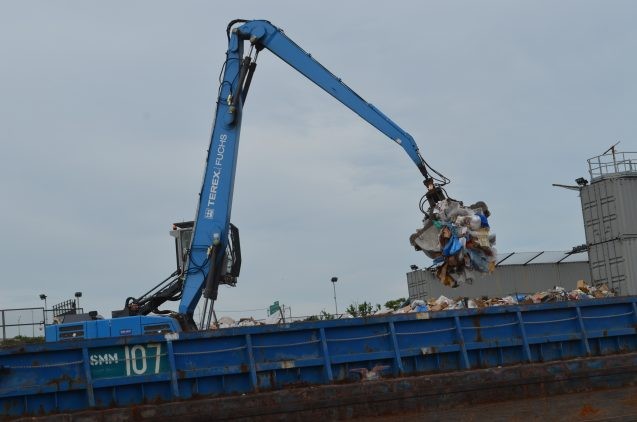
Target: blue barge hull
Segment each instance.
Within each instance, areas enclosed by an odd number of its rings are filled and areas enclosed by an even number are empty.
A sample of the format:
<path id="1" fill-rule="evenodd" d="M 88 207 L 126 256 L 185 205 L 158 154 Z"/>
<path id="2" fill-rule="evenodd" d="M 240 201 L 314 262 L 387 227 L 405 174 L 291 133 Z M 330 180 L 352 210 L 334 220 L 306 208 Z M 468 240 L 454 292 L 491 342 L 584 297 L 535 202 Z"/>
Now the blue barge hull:
<path id="1" fill-rule="evenodd" d="M 275 390 L 295 386 L 338 383 L 358 380 L 360 368 L 371 369 L 379 364 L 384 377 L 399 377 L 422 374 L 502 367 L 530 363 L 542 363 L 587 357 L 612 355 L 637 351 L 637 296 L 546 304 L 472 309 L 266 326 L 236 328 L 213 331 L 91 340 L 76 340 L 0 350 L 0 402 L 3 416 L 37 415 L 164 402 L 208 396 L 218 396 Z"/>

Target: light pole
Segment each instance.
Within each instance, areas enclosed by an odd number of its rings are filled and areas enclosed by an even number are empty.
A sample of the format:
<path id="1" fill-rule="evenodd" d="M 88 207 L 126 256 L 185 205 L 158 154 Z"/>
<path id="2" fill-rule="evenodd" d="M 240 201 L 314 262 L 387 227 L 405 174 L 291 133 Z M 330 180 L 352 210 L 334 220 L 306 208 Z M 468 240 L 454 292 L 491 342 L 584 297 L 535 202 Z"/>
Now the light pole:
<path id="1" fill-rule="evenodd" d="M 335 285 L 338 280 L 338 277 L 333 277 L 332 276 L 331 281 L 333 285 L 334 296 L 335 310 L 335 315 L 338 315 L 338 311 L 336 295 Z"/>
<path id="2" fill-rule="evenodd" d="M 75 292 L 76 304 L 76 308 L 78 311 L 80 307 L 80 303 L 79 298 L 82 297 L 82 292 Z"/>
<path id="3" fill-rule="evenodd" d="M 47 303 L 46 301 L 47 297 L 45 294 L 41 294 L 40 293 L 39 298 L 44 301 L 44 325 L 47 325 Z"/>

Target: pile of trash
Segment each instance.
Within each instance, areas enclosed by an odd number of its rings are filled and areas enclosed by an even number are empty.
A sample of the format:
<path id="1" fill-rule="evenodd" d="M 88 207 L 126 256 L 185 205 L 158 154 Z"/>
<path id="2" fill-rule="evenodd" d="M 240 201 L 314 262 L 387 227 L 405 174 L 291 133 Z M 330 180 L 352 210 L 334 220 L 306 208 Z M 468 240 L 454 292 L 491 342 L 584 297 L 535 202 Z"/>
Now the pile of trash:
<path id="1" fill-rule="evenodd" d="M 467 207 L 457 201 L 447 199 L 438 202 L 424 221 L 424 226 L 410 237 L 411 244 L 418 250 L 422 250 L 432 260 L 437 276 L 444 285 L 454 287 L 467 283 L 471 284 L 475 277 L 476 273 L 491 273 L 495 268 L 497 251 L 494 246 L 496 239 L 495 234 L 490 232 L 490 228 L 488 220 L 490 213 L 486 204 L 481 201 Z"/>
<path id="2" fill-rule="evenodd" d="M 400 314 L 416 312 L 433 312 L 445 310 L 481 308 L 500 306 L 533 304 L 611 297 L 616 296 L 616 292 L 604 284 L 597 286 L 588 285 L 584 280 L 579 280 L 575 289 L 568 291 L 562 287 L 557 286 L 551 289 L 531 294 L 520 294 L 490 298 L 485 296 L 478 298 L 470 298 L 462 297 L 451 299 L 443 295 L 436 299 L 422 300 L 413 300 L 411 303 L 407 302 L 397 310 L 387 310 L 373 313 L 373 315 L 383 315 Z M 264 320 L 257 320 L 252 317 L 236 319 L 224 316 L 218 319 L 217 323 L 212 325 L 209 329 L 220 329 L 225 328 L 277 324 L 281 322 L 279 315 L 275 314 Z M 344 314 L 338 318 L 352 318 L 352 315 Z M 294 321 L 295 322 L 308 320 L 306 319 Z"/>
<path id="3" fill-rule="evenodd" d="M 557 286 L 552 289 L 532 294 L 523 294 L 511 295 L 500 298 L 492 298 L 484 297 L 471 299 L 469 298 L 460 298 L 452 299 L 448 298 L 443 295 L 436 299 L 431 299 L 427 301 L 419 300 L 415 300 L 410 304 L 393 312 L 394 314 L 399 313 L 421 312 L 473 308 L 481 308 L 497 306 L 516 305 L 524 305 L 528 304 L 558 302 L 564 301 L 611 297 L 616 296 L 616 293 L 605 284 L 596 287 L 589 285 L 582 280 L 579 280 L 575 289 L 568 291 L 562 287 Z"/>
<path id="4" fill-rule="evenodd" d="M 210 329 L 218 329 L 238 327 L 258 326 L 263 325 L 277 324 L 281 322 L 281 320 L 285 321 L 279 313 L 275 313 L 263 320 L 259 320 L 252 317 L 245 317 L 238 320 L 227 316 L 220 317 L 216 322 L 211 324 Z"/>
<path id="5" fill-rule="evenodd" d="M 265 322 L 255 320 L 254 317 L 242 318 L 237 321 L 233 318 L 224 316 L 224 317 L 219 318 L 216 324 L 212 324 L 211 329 L 218 329 L 225 328 L 240 327 L 261 325 L 265 325 Z"/>

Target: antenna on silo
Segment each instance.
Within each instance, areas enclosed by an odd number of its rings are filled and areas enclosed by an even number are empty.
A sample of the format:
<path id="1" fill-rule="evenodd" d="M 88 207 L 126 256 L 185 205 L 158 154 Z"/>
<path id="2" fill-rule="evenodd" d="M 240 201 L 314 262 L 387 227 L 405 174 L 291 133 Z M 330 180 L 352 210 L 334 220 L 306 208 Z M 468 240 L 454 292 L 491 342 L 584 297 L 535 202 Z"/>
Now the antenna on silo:
<path id="1" fill-rule="evenodd" d="M 613 160 L 614 163 L 615 161 L 615 147 L 622 141 L 619 141 L 613 145 L 609 148 L 603 153 L 601 154 L 603 155 L 607 154 L 610 150 L 612 152 Z"/>

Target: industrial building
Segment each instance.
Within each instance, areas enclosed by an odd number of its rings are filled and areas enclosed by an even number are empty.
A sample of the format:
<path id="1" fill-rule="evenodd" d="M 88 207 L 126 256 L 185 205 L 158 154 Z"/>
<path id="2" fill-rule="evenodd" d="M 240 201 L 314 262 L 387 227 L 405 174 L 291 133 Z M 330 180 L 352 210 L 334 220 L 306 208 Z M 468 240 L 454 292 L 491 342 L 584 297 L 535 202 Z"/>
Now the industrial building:
<path id="1" fill-rule="evenodd" d="M 612 147 L 603 154 L 588 160 L 589 181 L 581 177 L 576 179 L 577 186 L 556 185 L 579 191 L 585 230 L 586 244 L 567 252 L 534 252 L 499 254 L 495 272 L 487 275 L 478 275 L 472 284 L 464 284 L 456 288 L 444 286 L 430 269 L 420 269 L 413 266 L 407 277 L 410 300 L 434 298 L 444 295 L 450 297 L 478 297 L 482 296 L 499 297 L 517 293 L 532 293 L 560 286 L 570 290 L 575 288 L 578 280 L 584 280 L 595 285 L 605 284 L 619 295 L 637 295 L 637 220 L 634 213 L 637 208 L 637 153 L 618 152 Z"/>
<path id="2" fill-rule="evenodd" d="M 454 288 L 443 285 L 436 276 L 435 272 L 428 269 L 414 269 L 407 274 L 408 287 L 410 300 L 432 298 L 436 298 L 442 295 L 449 297 L 479 297 L 483 296 L 500 297 L 516 294 L 532 293 L 552 288 L 557 285 L 570 290 L 575 288 L 578 280 L 590 281 L 590 269 L 586 252 L 573 253 L 567 252 L 546 251 L 538 252 L 498 254 L 496 270 L 490 274 L 477 274 L 473 284 L 464 284 Z"/>

